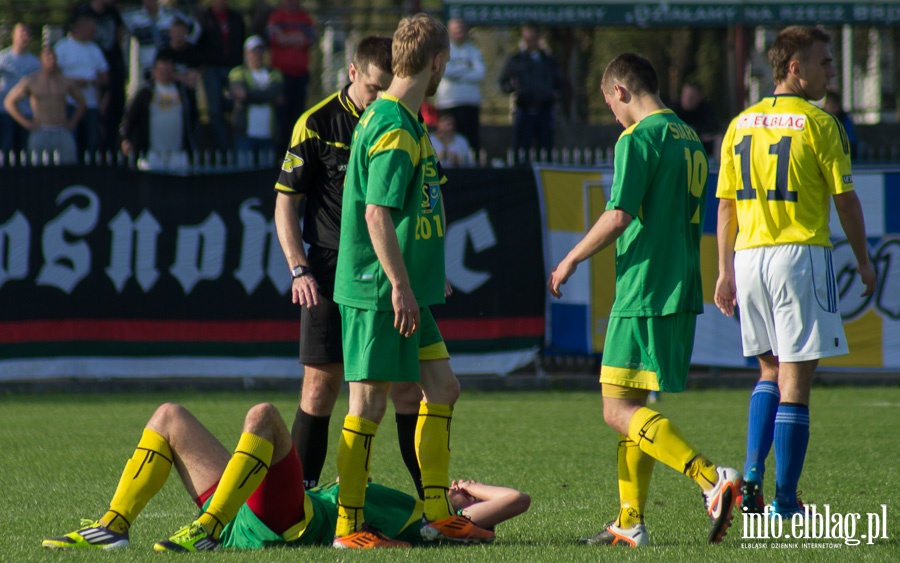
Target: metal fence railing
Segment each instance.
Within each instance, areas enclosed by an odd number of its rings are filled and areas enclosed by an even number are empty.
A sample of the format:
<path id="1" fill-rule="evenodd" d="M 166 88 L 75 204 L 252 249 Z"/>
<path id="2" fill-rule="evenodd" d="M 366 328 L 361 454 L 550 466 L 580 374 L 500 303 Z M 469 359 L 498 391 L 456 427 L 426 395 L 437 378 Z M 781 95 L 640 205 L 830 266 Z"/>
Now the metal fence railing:
<path id="1" fill-rule="evenodd" d="M 183 151 L 169 152 L 151 152 L 135 156 L 127 157 L 120 152 L 107 152 L 83 153 L 78 164 L 92 166 L 122 166 L 150 172 L 187 173 L 205 173 L 261 169 L 276 169 L 280 163 L 279 155 L 270 150 L 257 153 L 234 151 L 206 151 L 188 153 Z M 445 168 L 503 168 L 534 164 L 582 167 L 612 167 L 614 160 L 614 145 L 602 147 L 563 147 L 546 150 L 516 151 L 509 147 L 505 153 L 489 153 L 484 149 L 477 153 L 471 152 L 459 163 L 441 162 Z M 900 165 L 900 142 L 887 144 L 861 144 L 853 163 L 860 165 Z M 59 151 L 28 152 L 24 151 L 0 153 L 0 168 L 23 166 L 60 166 Z M 717 162 L 716 156 L 710 156 L 711 165 L 715 166 Z"/>

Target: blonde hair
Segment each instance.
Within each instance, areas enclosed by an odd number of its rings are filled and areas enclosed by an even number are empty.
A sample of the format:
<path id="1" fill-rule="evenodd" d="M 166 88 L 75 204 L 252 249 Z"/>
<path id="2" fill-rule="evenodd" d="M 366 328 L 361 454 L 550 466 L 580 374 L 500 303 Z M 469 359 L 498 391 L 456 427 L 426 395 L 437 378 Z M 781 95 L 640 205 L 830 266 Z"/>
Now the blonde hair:
<path id="1" fill-rule="evenodd" d="M 423 71 L 436 55 L 449 49 L 449 35 L 445 26 L 439 21 L 424 12 L 401 20 L 393 36 L 392 53 L 393 75 L 403 78 L 413 76 Z"/>

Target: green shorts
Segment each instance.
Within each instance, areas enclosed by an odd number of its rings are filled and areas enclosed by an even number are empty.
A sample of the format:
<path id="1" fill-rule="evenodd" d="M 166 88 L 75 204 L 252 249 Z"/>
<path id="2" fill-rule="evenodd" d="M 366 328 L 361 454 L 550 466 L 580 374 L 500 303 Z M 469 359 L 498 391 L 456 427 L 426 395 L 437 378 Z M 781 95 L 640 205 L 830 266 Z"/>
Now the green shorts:
<path id="1" fill-rule="evenodd" d="M 340 305 L 342 320 L 342 334 L 345 381 L 362 381 L 367 380 L 401 382 L 418 382 L 420 378 L 419 361 L 450 358 L 435 320 L 428 307 L 420 309 L 420 328 L 410 337 L 403 337 L 394 326 L 394 311 L 373 311 Z"/>
<path id="2" fill-rule="evenodd" d="M 695 335 L 696 313 L 688 312 L 658 317 L 610 317 L 601 364 L 600 383 L 665 392 L 680 392 L 684 390 L 689 369 Z"/>

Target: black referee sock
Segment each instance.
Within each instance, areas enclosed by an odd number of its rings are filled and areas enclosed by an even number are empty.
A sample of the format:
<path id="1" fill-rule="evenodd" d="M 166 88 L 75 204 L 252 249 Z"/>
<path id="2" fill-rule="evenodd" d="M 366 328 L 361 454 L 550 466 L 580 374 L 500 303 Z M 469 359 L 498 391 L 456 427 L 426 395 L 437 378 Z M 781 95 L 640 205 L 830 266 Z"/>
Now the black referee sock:
<path id="1" fill-rule="evenodd" d="M 424 500 L 424 495 L 421 472 L 418 461 L 415 444 L 415 439 L 416 427 L 419 415 L 418 413 L 406 414 L 395 413 L 399 446 L 403 460 L 406 465 L 418 494 L 419 499 Z"/>
<path id="2" fill-rule="evenodd" d="M 302 464 L 304 480 L 304 488 L 308 489 L 317 486 L 326 457 L 328 444 L 328 432 L 331 415 L 319 417 L 307 413 L 298 407 L 292 427 L 291 432 L 292 439 Z"/>

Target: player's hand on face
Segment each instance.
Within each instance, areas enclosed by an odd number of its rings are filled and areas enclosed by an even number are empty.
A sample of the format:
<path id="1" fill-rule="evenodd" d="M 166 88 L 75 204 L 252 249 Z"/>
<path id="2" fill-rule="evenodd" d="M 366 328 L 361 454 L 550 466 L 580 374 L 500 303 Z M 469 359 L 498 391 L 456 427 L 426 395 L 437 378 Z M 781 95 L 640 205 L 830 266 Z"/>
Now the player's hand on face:
<path id="1" fill-rule="evenodd" d="M 714 302 L 721 312 L 725 315 L 730 317 L 734 315 L 734 308 L 736 305 L 736 288 L 733 276 L 720 274 L 717 280 L 714 297 Z"/>
<path id="2" fill-rule="evenodd" d="M 868 263 L 864 266 L 858 266 L 857 270 L 861 277 L 862 282 L 865 284 L 866 288 L 861 295 L 863 297 L 870 295 L 874 292 L 877 279 L 876 273 L 871 263 Z"/>
<path id="3" fill-rule="evenodd" d="M 312 307 L 319 304 L 319 287 L 314 277 L 310 274 L 296 278 L 292 280 L 292 302 L 301 306 Z"/>
<path id="4" fill-rule="evenodd" d="M 398 330 L 402 336 L 408 337 L 415 333 L 418 329 L 420 324 L 420 311 L 415 297 L 410 288 L 399 288 L 394 287 L 392 291 L 392 302 L 395 315 L 394 328 Z"/>
<path id="5" fill-rule="evenodd" d="M 554 297 L 559 298 L 563 295 L 559 288 L 576 272 L 577 264 L 570 262 L 567 260 L 562 260 L 552 272 L 547 284 L 547 286 L 550 292 Z"/>

